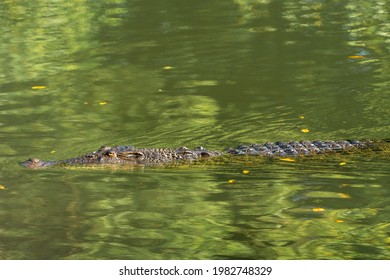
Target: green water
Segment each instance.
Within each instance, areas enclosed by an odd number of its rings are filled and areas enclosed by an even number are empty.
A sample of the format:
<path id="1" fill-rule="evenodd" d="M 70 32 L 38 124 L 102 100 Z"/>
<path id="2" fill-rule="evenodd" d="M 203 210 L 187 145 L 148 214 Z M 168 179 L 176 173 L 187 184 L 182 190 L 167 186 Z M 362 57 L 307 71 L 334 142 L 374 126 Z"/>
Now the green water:
<path id="1" fill-rule="evenodd" d="M 0 259 L 390 259 L 390 166 L 388 157 L 368 156 L 347 156 L 291 162 L 267 160 L 251 164 L 240 163 L 211 166 L 188 166 L 169 168 L 102 169 L 64 169 L 28 170 L 17 164 L 32 156 L 47 159 L 68 158 L 98 149 L 102 145 L 132 145 L 144 147 L 204 146 L 214 150 L 245 143 L 284 140 L 366 138 L 381 139 L 390 137 L 390 1 L 288 1 L 266 0 L 198 1 L 139 1 L 133 0 L 77 1 L 5 1 L 0 2 L 0 197 Z"/>

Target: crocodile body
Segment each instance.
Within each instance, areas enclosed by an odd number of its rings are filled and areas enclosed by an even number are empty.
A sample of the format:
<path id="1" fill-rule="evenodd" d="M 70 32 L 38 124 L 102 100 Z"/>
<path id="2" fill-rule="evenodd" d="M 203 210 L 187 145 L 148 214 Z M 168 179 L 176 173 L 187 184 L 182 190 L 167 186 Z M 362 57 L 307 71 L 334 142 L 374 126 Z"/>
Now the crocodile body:
<path id="1" fill-rule="evenodd" d="M 281 157 L 304 156 L 339 152 L 368 151 L 377 151 L 389 149 L 389 140 L 377 141 L 366 140 L 362 141 L 340 140 L 338 141 L 311 141 L 269 142 L 262 144 L 241 145 L 234 148 L 228 148 L 223 151 L 213 150 L 208 150 L 202 147 L 191 149 L 185 147 L 175 148 L 137 148 L 133 146 L 119 146 L 113 147 L 103 146 L 98 150 L 78 157 L 56 161 L 43 161 L 36 158 L 32 158 L 26 161 L 20 164 L 29 168 L 44 168 L 52 166 L 83 165 L 111 165 L 115 164 L 120 165 L 155 165 L 182 162 L 188 162 L 213 157 L 230 156 L 228 155 L 239 156 Z"/>
<path id="2" fill-rule="evenodd" d="M 26 161 L 21 163 L 21 165 L 31 168 L 43 168 L 51 166 L 68 165 L 110 165 L 114 164 L 121 165 L 155 165 L 180 161 L 190 161 L 198 159 L 219 156 L 225 153 L 218 151 L 208 151 L 201 147 L 193 149 L 182 147 L 174 149 L 170 148 L 136 148 L 133 146 L 119 146 L 113 147 L 103 146 L 96 151 L 78 157 L 57 161 L 43 161 L 36 158 L 32 158 Z"/>

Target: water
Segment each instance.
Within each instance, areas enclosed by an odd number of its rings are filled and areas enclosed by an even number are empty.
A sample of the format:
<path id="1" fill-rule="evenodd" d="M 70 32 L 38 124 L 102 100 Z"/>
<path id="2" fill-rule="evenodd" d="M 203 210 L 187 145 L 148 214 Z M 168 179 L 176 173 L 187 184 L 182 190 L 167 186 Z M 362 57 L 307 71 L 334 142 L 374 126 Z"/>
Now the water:
<path id="1" fill-rule="evenodd" d="M 238 1 L 210 1 L 206 3 L 168 0 L 163 2 L 129 1 L 58 1 L 49 4 L 45 1 L 3 1 L 0 5 L 0 148 L 3 155 L 0 159 L 0 259 L 388 259 L 390 242 L 389 205 L 390 164 L 387 156 L 347 156 L 301 160 L 294 162 L 271 160 L 211 166 L 188 166 L 165 168 L 105 169 L 63 169 L 27 170 L 17 164 L 32 156 L 48 159 L 62 159 L 93 151 L 103 145 L 132 145 L 146 147 L 201 146 L 217 149 L 244 143 L 282 140 L 364 138 L 389 138 L 390 88 L 388 1 Z"/>

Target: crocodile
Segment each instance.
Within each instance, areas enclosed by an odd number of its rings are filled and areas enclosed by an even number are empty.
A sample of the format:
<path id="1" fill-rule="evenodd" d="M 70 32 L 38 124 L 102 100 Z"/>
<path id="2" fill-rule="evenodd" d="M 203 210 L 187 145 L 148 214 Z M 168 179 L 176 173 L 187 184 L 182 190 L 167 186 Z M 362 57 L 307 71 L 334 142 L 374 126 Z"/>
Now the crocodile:
<path id="1" fill-rule="evenodd" d="M 315 141 L 295 141 L 285 142 L 281 141 L 273 142 L 267 142 L 263 144 L 256 144 L 240 145 L 235 148 L 228 148 L 222 151 L 218 150 L 208 150 L 202 147 L 191 149 L 185 147 L 173 148 L 137 148 L 133 146 L 114 146 L 116 147 L 103 146 L 99 149 L 81 156 L 63 160 L 53 161 L 45 161 L 35 158 L 31 158 L 21 163 L 22 166 L 35 169 L 53 166 L 66 166 L 83 165 L 87 166 L 108 165 L 140 165 L 144 166 L 197 161 L 205 159 L 226 156 L 243 156 L 274 157 L 287 157 L 310 156 L 321 154 L 338 153 L 342 152 L 349 153 L 364 151 L 381 151 L 390 149 L 390 140 L 351 140 L 323 141 L 317 140 Z"/>

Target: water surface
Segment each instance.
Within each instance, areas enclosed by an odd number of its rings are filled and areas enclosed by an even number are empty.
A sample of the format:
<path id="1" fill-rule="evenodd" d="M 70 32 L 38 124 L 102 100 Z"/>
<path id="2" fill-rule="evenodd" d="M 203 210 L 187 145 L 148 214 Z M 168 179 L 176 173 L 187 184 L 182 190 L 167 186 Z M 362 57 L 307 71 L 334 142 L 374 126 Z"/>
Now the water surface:
<path id="1" fill-rule="evenodd" d="M 132 145 L 146 147 L 204 146 L 215 150 L 243 143 L 289 140 L 389 138 L 390 120 L 390 52 L 389 1 L 305 1 L 247 0 L 198 2 L 190 1 L 108 1 L 55 1 L 3 1 L 0 5 L 0 148 L 3 152 L 0 161 L 0 259 L 388 259 L 390 242 L 389 205 L 390 166 L 388 156 L 347 156 L 301 160 L 290 162 L 275 160 L 208 166 L 201 165 L 165 168 L 105 169 L 63 169 L 29 170 L 17 164 L 33 156 L 48 159 L 63 159 L 98 149 L 102 145 Z"/>

